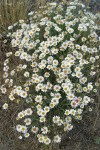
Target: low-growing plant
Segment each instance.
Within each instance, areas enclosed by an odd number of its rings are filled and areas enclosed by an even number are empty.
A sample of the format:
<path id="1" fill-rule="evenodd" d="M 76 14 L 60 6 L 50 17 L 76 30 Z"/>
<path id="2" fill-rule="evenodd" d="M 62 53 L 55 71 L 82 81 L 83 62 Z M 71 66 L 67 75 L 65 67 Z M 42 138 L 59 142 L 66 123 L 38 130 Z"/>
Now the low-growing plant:
<path id="1" fill-rule="evenodd" d="M 18 122 L 16 129 L 19 134 L 19 139 L 27 138 L 31 135 L 38 139 L 39 142 L 48 145 L 52 143 L 57 143 L 61 142 L 61 137 L 64 132 L 68 132 L 73 129 L 75 120 L 81 120 L 84 113 L 86 109 L 94 100 L 92 96 L 97 92 L 96 86 L 99 85 L 92 79 L 96 73 L 95 69 L 99 66 L 97 62 L 99 58 L 99 45 L 100 39 L 96 32 L 98 29 L 98 25 L 94 22 L 96 22 L 97 17 L 91 13 L 86 9 L 85 5 L 76 0 L 67 4 L 63 2 L 58 3 L 47 3 L 47 5 L 40 7 L 38 12 L 30 12 L 28 15 L 29 17 L 27 21 L 21 20 L 13 25 L 8 27 L 9 32 L 6 37 L 11 38 L 11 44 L 15 51 L 9 52 L 5 54 L 7 58 L 4 62 L 4 72 L 3 76 L 4 82 L 1 86 L 1 93 L 8 96 L 7 102 L 4 102 L 3 109 L 9 109 L 9 101 L 13 102 L 17 100 L 25 105 L 25 109 L 19 112 L 16 118 Z M 18 66 L 9 67 L 11 57 L 15 58 L 19 62 Z"/>

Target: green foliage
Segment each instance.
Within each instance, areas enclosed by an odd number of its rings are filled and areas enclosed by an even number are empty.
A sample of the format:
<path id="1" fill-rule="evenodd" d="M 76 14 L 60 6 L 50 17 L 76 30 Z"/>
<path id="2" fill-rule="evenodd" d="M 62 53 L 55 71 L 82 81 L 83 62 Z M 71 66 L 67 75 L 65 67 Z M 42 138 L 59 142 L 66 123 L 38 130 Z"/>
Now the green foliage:
<path id="1" fill-rule="evenodd" d="M 58 3 L 54 2 L 45 4 L 45 0 L 40 4 L 38 11 L 31 11 L 28 15 L 28 19 L 24 20 L 20 20 L 16 23 L 8 27 L 9 32 L 6 36 L 11 39 L 11 45 L 16 50 L 5 54 L 7 58 L 4 63 L 3 71 L 4 69 L 3 78 L 4 84 L 0 87 L 2 94 L 7 95 L 7 100 L 2 107 L 4 109 L 8 109 L 9 105 L 9 101 L 17 102 L 18 98 L 19 99 L 18 103 L 23 103 L 25 106 L 18 114 L 16 118 L 18 122 L 16 129 L 19 133 L 19 139 L 26 138 L 33 134 L 33 136 L 37 138 L 39 142 L 48 145 L 51 143 L 57 143 L 61 142 L 61 137 L 64 131 L 68 132 L 72 129 L 74 125 L 73 120 L 81 120 L 85 110 L 85 108 L 93 102 L 92 94 L 95 94 L 97 91 L 97 83 L 90 79 L 93 78 L 96 73 L 95 68 L 98 68 L 97 63 L 99 58 L 98 53 L 100 39 L 96 31 L 99 29 L 97 23 L 96 25 L 97 16 L 87 11 L 86 6 L 76 0 L 73 2 L 67 3 L 65 1 Z M 12 56 L 16 60 L 17 58 L 18 66 L 10 67 Z"/>
<path id="2" fill-rule="evenodd" d="M 94 140 L 96 144 L 100 145 L 100 137 L 98 136 L 97 137 L 96 136 Z"/>

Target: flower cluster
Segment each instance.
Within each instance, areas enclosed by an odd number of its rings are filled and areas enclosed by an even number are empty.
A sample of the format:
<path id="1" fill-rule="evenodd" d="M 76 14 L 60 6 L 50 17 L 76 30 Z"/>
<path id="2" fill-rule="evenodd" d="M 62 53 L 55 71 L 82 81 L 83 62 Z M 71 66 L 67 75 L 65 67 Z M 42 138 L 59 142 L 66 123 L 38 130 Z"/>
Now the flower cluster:
<path id="1" fill-rule="evenodd" d="M 17 50 L 10 52 L 6 54 L 7 58 L 4 63 L 4 75 L 3 73 L 4 83 L 0 88 L 3 95 L 7 93 L 9 100 L 14 102 L 17 99 L 25 105 L 26 109 L 19 112 L 16 118 L 18 120 L 18 124 L 16 125 L 16 129 L 19 133 L 19 139 L 26 138 L 32 134 L 37 137 L 38 141 L 47 145 L 52 142 L 57 143 L 61 142 L 61 137 L 64 131 L 68 132 L 74 127 L 73 120 L 81 120 L 85 107 L 95 100 L 91 97 L 92 93 L 97 91 L 96 89 L 97 83 L 93 83 L 93 77 L 96 73 L 95 69 L 99 58 L 98 54 L 99 48 L 99 43 L 100 39 L 97 34 L 98 27 L 95 22 L 96 16 L 86 10 L 84 5 L 76 0 L 68 4 L 62 3 L 49 3 L 45 6 L 40 8 L 39 12 L 30 12 L 28 21 L 25 24 L 24 20 L 19 20 L 19 22 L 9 27 L 9 32 L 7 36 L 11 38 L 11 46 Z M 10 57 L 17 58 L 15 59 L 20 63 L 13 67 L 10 67 Z M 3 109 L 7 109 L 9 106 L 7 102 L 3 105 Z"/>

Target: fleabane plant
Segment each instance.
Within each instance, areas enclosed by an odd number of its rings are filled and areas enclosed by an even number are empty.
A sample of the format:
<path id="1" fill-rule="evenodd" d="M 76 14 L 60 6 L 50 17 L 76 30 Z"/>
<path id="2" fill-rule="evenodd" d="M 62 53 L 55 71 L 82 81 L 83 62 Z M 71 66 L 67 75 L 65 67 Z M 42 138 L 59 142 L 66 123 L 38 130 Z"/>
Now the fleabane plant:
<path id="1" fill-rule="evenodd" d="M 13 102 L 17 99 L 25 105 L 25 109 L 19 112 L 16 118 L 18 122 L 16 126 L 16 130 L 18 131 L 19 139 L 26 138 L 30 136 L 37 137 L 38 141 L 47 145 L 51 143 L 57 143 L 61 142 L 61 137 L 64 132 L 68 132 L 73 129 L 74 124 L 75 120 L 81 120 L 85 110 L 94 100 L 92 96 L 96 91 L 96 87 L 98 84 L 94 82 L 93 78 L 96 73 L 97 61 L 99 58 L 98 54 L 99 50 L 99 43 L 100 39 L 96 32 L 99 29 L 96 23 L 96 16 L 86 10 L 86 7 L 78 1 L 75 1 L 68 4 L 64 3 L 49 3 L 45 6 L 40 8 L 39 12 L 31 12 L 28 14 L 29 18 L 26 24 L 23 19 L 8 28 L 9 32 L 7 36 L 11 38 L 11 45 L 15 50 L 6 54 L 7 58 L 4 62 L 4 72 L 3 76 L 4 80 L 4 84 L 2 84 L 1 89 L 2 94 L 8 95 L 8 101 L 3 105 L 3 109 L 9 108 L 9 101 Z M 19 64 L 13 67 L 9 67 L 11 57 L 15 59 Z"/>

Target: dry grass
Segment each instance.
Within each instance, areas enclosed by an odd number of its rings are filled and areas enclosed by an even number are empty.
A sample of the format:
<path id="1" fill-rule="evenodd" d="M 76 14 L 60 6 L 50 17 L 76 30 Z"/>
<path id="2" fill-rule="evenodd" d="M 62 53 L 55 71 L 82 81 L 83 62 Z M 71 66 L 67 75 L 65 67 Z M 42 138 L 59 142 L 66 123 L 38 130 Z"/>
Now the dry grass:
<path id="1" fill-rule="evenodd" d="M 35 6 L 36 10 L 39 6 L 44 6 L 46 4 L 46 0 L 35 0 Z"/>
<path id="2" fill-rule="evenodd" d="M 8 26 L 13 24 L 19 20 L 20 19 L 26 19 L 27 17 L 27 12 L 31 9 L 32 5 L 31 0 L 0 0 L 0 34 L 2 31 L 6 31 Z"/>

